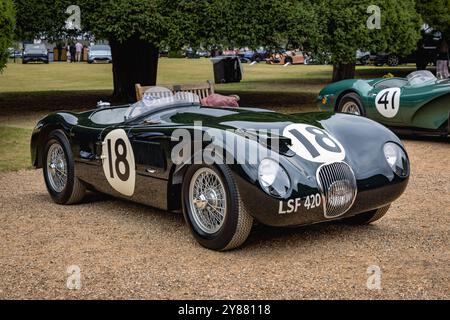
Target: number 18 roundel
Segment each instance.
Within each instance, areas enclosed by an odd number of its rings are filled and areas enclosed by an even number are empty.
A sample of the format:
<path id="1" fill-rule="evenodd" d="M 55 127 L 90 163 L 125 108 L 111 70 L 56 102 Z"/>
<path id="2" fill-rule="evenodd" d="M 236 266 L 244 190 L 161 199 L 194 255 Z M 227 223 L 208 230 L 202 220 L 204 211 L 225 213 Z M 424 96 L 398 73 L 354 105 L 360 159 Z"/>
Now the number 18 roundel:
<path id="1" fill-rule="evenodd" d="M 134 153 L 130 142 L 125 131 L 122 129 L 116 129 L 118 130 L 111 131 L 105 138 L 103 142 L 103 150 L 102 154 L 103 164 L 103 169 L 107 180 L 114 190 L 126 196 L 130 197 L 134 194 L 136 177 Z"/>
<path id="2" fill-rule="evenodd" d="M 345 150 L 341 143 L 335 138 L 325 131 L 314 126 L 303 124 L 292 124 L 285 128 L 284 131 L 283 136 L 291 139 L 292 145 L 290 146 L 291 150 L 301 157 L 309 161 L 319 163 L 329 163 L 343 161 L 346 156 Z"/>

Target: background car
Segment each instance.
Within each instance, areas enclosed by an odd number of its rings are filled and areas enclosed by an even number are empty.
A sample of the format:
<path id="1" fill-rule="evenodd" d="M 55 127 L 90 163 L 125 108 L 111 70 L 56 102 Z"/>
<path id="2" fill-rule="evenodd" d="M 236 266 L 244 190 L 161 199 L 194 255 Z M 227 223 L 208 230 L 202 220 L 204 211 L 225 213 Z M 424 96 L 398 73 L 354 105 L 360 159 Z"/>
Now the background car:
<path id="1" fill-rule="evenodd" d="M 430 71 L 417 71 L 412 73 L 406 78 L 386 78 L 366 80 L 356 79 L 346 80 L 329 85 L 322 90 L 318 97 L 318 103 L 320 108 L 327 111 L 333 111 L 353 114 L 368 117 L 390 127 L 399 132 L 408 133 L 418 133 L 443 136 L 448 136 L 450 132 L 450 79 L 437 79 Z"/>
<path id="2" fill-rule="evenodd" d="M 371 57 L 371 53 L 370 52 L 358 50 L 356 54 L 356 60 L 357 64 L 364 65 L 368 65 L 370 62 Z"/>
<path id="3" fill-rule="evenodd" d="M 171 211 L 183 211 L 186 222 L 196 240 L 206 248 L 221 251 L 237 248 L 245 242 L 251 231 L 255 221 L 265 225 L 280 227 L 298 226 L 338 220 L 353 224 L 369 224 L 382 218 L 388 211 L 391 204 L 402 195 L 407 186 L 410 172 L 408 157 L 399 139 L 389 130 L 368 119 L 347 114 L 317 113 L 288 115 L 261 109 L 245 108 L 217 108 L 200 106 L 199 99 L 185 99 L 176 97 L 194 97 L 193 93 L 177 92 L 173 100 L 168 94 L 159 100 L 153 91 L 141 101 L 132 105 L 95 109 L 84 113 L 62 112 L 51 114 L 39 121 L 32 134 L 31 145 L 33 164 L 36 168 L 42 168 L 46 185 L 51 198 L 58 204 L 73 204 L 82 201 L 87 188 L 132 201 Z M 200 137 L 205 144 L 191 143 Z"/>
<path id="4" fill-rule="evenodd" d="M 43 44 L 26 44 L 24 50 L 22 60 L 22 64 L 26 64 L 30 62 L 42 62 L 46 64 L 50 63 L 49 62 L 48 51 L 45 45 Z"/>
<path id="5" fill-rule="evenodd" d="M 242 63 L 243 62 L 258 62 L 264 61 L 267 59 L 268 55 L 268 51 L 267 51 L 263 49 L 260 49 L 255 51 L 253 50 L 245 50 L 240 54 Z"/>
<path id="6" fill-rule="evenodd" d="M 88 59 L 88 63 L 91 64 L 95 62 L 103 62 L 112 63 L 112 58 L 111 47 L 108 45 L 94 45 L 89 48 Z"/>
<path id="7" fill-rule="evenodd" d="M 421 70 L 425 69 L 430 64 L 434 64 L 435 66 L 438 52 L 439 44 L 442 40 L 442 33 L 429 28 L 422 30 L 422 39 L 418 42 L 416 50 L 410 54 L 405 55 L 392 53 L 378 53 L 374 55 L 374 64 L 377 66 L 387 65 L 391 67 L 395 67 L 401 64 L 416 63 L 418 69 Z"/>
<path id="8" fill-rule="evenodd" d="M 269 64 L 273 64 L 284 65 L 288 63 L 295 65 L 296 64 L 304 64 L 305 62 L 305 56 L 304 56 L 302 51 L 298 50 L 293 50 L 295 51 L 289 51 L 277 53 L 274 54 L 269 58 L 265 61 Z"/>
<path id="9" fill-rule="evenodd" d="M 198 50 L 197 53 L 199 56 L 199 57 L 203 58 L 207 58 L 211 57 L 211 52 L 206 50 Z"/>
<path id="10" fill-rule="evenodd" d="M 191 59 L 196 59 L 200 58 L 200 56 L 197 51 L 191 48 L 189 48 L 185 50 L 184 55 L 186 58 Z"/>

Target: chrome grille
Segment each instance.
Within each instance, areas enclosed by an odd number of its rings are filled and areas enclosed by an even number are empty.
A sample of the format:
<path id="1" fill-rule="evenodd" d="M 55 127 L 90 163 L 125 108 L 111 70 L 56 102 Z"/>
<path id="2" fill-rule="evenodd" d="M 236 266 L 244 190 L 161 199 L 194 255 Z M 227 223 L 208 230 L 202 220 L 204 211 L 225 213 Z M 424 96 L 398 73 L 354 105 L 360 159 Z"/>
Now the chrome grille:
<path id="1" fill-rule="evenodd" d="M 343 215 L 350 210 L 355 201 L 357 193 L 357 188 L 356 179 L 353 171 L 350 166 L 342 162 L 322 165 L 317 172 L 317 180 L 323 196 L 324 202 L 324 211 L 325 217 L 331 219 L 339 217 Z"/>

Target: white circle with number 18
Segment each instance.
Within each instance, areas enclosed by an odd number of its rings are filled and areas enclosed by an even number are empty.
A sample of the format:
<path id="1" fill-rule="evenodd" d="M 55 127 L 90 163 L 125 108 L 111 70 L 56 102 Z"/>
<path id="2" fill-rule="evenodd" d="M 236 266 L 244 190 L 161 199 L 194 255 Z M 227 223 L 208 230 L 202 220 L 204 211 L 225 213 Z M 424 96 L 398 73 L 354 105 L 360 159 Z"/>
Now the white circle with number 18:
<path id="1" fill-rule="evenodd" d="M 394 118 L 398 114 L 400 106 L 400 102 L 401 88 L 389 88 L 381 91 L 377 94 L 375 101 L 376 108 L 381 115 L 386 118 Z"/>
<path id="2" fill-rule="evenodd" d="M 107 180 L 112 188 L 123 195 L 130 197 L 134 194 L 136 177 L 134 153 L 130 142 L 126 133 L 123 129 L 117 129 L 108 133 L 103 142 L 102 154 L 103 164 L 103 169 Z"/>
<path id="3" fill-rule="evenodd" d="M 301 157 L 309 161 L 319 163 L 330 163 L 343 161 L 346 157 L 346 153 L 344 148 L 340 142 L 326 131 L 317 127 L 305 124 L 293 124 L 286 127 L 283 132 L 283 136 L 290 139 L 292 143 L 290 147 L 291 150 Z"/>

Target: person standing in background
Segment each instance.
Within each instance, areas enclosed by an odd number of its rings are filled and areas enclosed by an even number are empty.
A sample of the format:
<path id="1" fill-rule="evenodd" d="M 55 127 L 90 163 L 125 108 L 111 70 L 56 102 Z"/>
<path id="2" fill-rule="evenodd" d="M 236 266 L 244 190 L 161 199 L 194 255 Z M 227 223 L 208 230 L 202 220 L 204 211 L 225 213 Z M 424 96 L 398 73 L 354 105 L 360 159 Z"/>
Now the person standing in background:
<path id="1" fill-rule="evenodd" d="M 76 62 L 81 62 L 82 53 L 83 49 L 83 45 L 79 42 L 77 42 L 75 46 L 76 48 Z"/>
<path id="2" fill-rule="evenodd" d="M 68 42 L 66 42 L 66 47 L 65 45 L 66 51 L 66 61 L 69 62 L 71 61 L 70 47 L 70 43 Z"/>
<path id="3" fill-rule="evenodd" d="M 56 46 L 57 50 L 57 59 L 58 60 L 54 59 L 59 62 L 62 61 L 62 55 L 63 43 L 60 41 L 59 40 Z"/>
<path id="4" fill-rule="evenodd" d="M 74 43 L 72 42 L 71 41 L 70 47 L 71 63 L 74 63 L 76 60 L 76 47 Z"/>
<path id="5" fill-rule="evenodd" d="M 437 77 L 440 79 L 447 79 L 450 77 L 449 68 L 449 47 L 445 39 L 442 39 L 439 48 L 437 59 Z"/>

